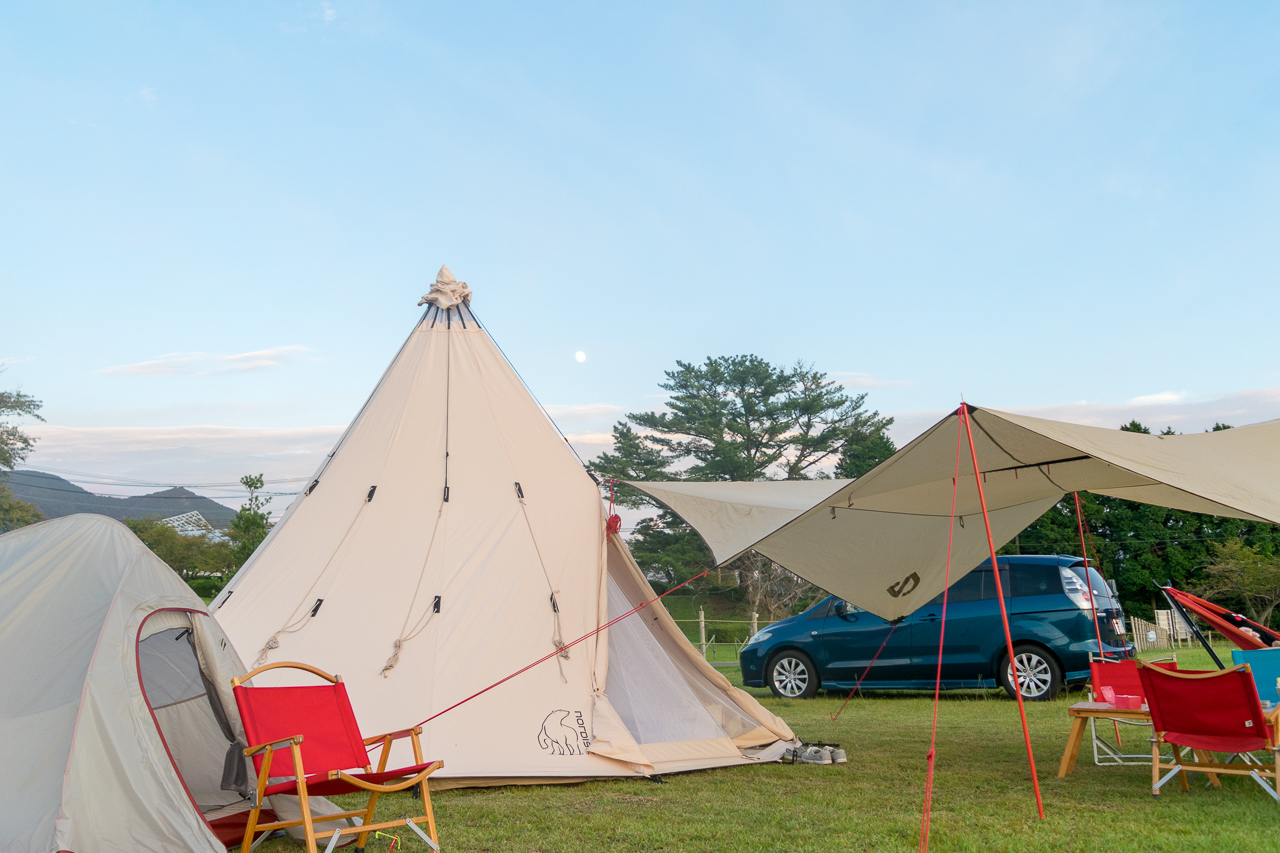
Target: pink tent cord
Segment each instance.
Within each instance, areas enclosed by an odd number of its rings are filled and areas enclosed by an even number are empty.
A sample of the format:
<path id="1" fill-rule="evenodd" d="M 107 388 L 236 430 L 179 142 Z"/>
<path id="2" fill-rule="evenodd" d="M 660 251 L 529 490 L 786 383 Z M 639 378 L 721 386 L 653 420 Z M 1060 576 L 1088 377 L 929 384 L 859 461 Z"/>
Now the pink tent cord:
<path id="1" fill-rule="evenodd" d="M 891 623 L 890 629 L 880 647 L 877 651 L 868 665 L 860 676 L 854 687 L 850 692 L 836 713 L 829 716 L 832 722 L 837 721 L 854 694 L 858 691 L 863 680 L 872 667 L 887 644 L 893 633 L 898 623 Z"/>
<path id="2" fill-rule="evenodd" d="M 686 585 L 708 574 L 709 570 L 704 571 L 654 598 L 611 620 L 605 624 L 562 646 L 526 666 L 422 721 L 417 725 L 423 725 L 495 688 L 540 664 L 562 653 L 567 649 L 582 642 L 659 600 Z"/>

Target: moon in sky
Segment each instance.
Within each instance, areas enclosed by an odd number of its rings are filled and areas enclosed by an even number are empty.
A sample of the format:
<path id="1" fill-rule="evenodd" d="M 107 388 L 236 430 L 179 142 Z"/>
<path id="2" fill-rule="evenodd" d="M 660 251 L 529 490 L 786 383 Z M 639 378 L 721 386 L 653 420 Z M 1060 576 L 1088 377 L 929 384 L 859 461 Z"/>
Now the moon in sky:
<path id="1" fill-rule="evenodd" d="M 579 351 L 575 353 L 575 357 L 576 361 L 580 363 L 585 362 L 586 358 L 585 352 Z"/>

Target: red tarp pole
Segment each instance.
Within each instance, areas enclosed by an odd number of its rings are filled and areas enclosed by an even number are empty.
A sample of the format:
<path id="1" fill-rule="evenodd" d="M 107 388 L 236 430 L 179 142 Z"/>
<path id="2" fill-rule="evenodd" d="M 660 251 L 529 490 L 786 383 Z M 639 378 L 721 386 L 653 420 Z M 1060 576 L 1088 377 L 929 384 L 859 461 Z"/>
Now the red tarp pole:
<path id="1" fill-rule="evenodd" d="M 967 403 L 962 403 L 958 411 L 967 434 L 990 553 L 1005 637 L 1009 664 L 1013 677 L 1014 692 L 1018 707 L 1031 774 L 1039 818 L 1045 817 L 1038 779 L 1017 669 L 1007 611 L 1004 599 L 996 551 L 984 494 L 982 473 L 979 467 Z"/>
<path id="2" fill-rule="evenodd" d="M 955 469 L 953 479 L 953 492 L 949 528 L 947 559 L 944 580 L 944 587 L 936 672 L 930 747 L 926 757 L 927 765 L 925 793 L 922 814 L 921 832 L 918 853 L 927 853 L 931 823 L 931 807 L 936 758 L 936 742 L 937 722 L 940 698 L 940 685 L 950 581 L 950 572 L 954 539 L 955 513 L 958 491 L 958 477 L 961 454 L 963 430 L 958 425 Z"/>
<path id="3" fill-rule="evenodd" d="M 1073 496 L 1081 544 L 1082 557 L 1085 563 L 1084 572 L 1084 580 L 1088 593 L 1098 647 L 1098 655 L 1101 660 L 1105 660 L 1096 605 L 1092 588 L 1092 581 L 1089 571 L 1089 551 L 1086 545 L 1085 529 L 1082 505 L 1078 492 L 1073 492 Z M 1112 720 L 1116 739 L 1118 746 L 1122 744 L 1122 739 L 1117 720 Z M 1101 578 L 1101 568 L 1099 563 L 1098 571 Z"/>
<path id="4" fill-rule="evenodd" d="M 1088 571 L 1089 565 L 1089 556 L 1085 541 L 1083 512 L 1078 492 L 1073 493 L 1083 558 L 1085 562 L 1084 579 L 1089 598 L 1097 642 L 1099 656 L 1103 657 L 1103 651 L 1097 610 L 1092 587 L 1092 581 Z"/>

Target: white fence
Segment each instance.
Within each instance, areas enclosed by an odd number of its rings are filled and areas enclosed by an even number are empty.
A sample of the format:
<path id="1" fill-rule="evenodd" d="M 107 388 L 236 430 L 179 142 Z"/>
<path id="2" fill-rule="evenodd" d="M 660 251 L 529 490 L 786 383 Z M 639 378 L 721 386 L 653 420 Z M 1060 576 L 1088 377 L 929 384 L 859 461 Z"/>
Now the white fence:
<path id="1" fill-rule="evenodd" d="M 778 620 L 769 620 L 761 621 L 758 613 L 753 612 L 748 620 L 737 619 L 707 618 L 703 609 L 699 608 L 697 619 L 673 619 L 685 632 L 687 637 L 691 632 L 683 626 L 697 624 L 697 638 L 689 637 L 691 642 L 702 651 L 704 658 L 715 666 L 729 666 L 737 664 L 739 651 L 745 646 L 747 641 L 760 630 L 774 623 Z M 713 628 L 717 625 L 747 625 L 747 635 L 740 641 L 718 640 Z M 712 633 L 708 634 L 708 621 L 713 622 Z"/>

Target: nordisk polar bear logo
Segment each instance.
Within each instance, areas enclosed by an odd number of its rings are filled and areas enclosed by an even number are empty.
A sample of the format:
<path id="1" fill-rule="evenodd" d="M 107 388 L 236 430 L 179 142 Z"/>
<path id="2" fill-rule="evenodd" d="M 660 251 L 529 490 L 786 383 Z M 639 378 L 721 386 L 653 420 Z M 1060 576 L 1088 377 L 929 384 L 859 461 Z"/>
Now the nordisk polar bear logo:
<path id="1" fill-rule="evenodd" d="M 539 746 L 554 755 L 570 755 L 585 754 L 590 742 L 582 712 L 559 709 L 552 712 L 545 718 L 537 737 Z"/>

